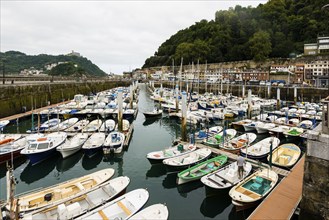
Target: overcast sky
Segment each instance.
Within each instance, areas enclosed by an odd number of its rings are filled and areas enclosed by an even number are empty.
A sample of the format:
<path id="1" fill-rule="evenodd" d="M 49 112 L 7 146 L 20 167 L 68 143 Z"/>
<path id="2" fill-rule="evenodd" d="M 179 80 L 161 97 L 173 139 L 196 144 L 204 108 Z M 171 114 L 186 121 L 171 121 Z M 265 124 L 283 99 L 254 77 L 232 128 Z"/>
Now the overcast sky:
<path id="1" fill-rule="evenodd" d="M 29 1 L 0 0 L 1 29 L 0 48 L 1 52 L 12 50 L 20 51 L 29 55 L 46 54 L 56 55 L 69 53 L 73 50 L 86 57 L 107 73 L 112 72 L 118 74 L 141 67 L 144 63 L 145 59 L 153 55 L 160 45 L 178 31 L 186 28 L 198 21 L 203 19 L 212 20 L 217 10 L 225 10 L 236 5 L 256 7 L 260 3 L 266 4 L 267 0 L 245 0 L 235 1 L 231 0 L 223 1 L 178 1 L 174 0 L 164 1 L 105 1 L 69 1 L 53 0 L 43 1 L 39 0 Z"/>

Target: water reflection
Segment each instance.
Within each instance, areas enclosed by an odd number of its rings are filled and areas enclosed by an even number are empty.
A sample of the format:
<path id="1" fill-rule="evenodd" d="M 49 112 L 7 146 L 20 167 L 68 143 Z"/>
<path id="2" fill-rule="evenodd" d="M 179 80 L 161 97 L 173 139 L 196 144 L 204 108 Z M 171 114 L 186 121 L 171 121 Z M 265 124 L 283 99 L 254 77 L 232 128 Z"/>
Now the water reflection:
<path id="1" fill-rule="evenodd" d="M 69 170 L 75 166 L 80 160 L 84 152 L 80 151 L 67 158 L 61 159 L 57 161 L 56 167 L 57 171 L 62 172 L 68 171 Z"/>
<path id="2" fill-rule="evenodd" d="M 159 177 L 165 175 L 167 173 L 165 165 L 164 165 L 161 163 L 157 164 L 155 164 L 151 165 L 150 169 L 146 172 L 146 179 L 149 178 L 155 177 Z"/>
<path id="3" fill-rule="evenodd" d="M 103 154 L 102 150 L 99 150 L 96 154 L 91 157 L 89 157 L 86 155 L 83 156 L 82 161 L 82 167 L 86 170 L 91 170 L 97 167 L 98 164 L 102 161 L 103 155 Z"/>
<path id="4" fill-rule="evenodd" d="M 177 173 L 173 172 L 172 173 L 168 173 L 166 177 L 163 179 L 162 184 L 164 188 L 168 189 L 175 188 L 177 185 Z"/>
<path id="5" fill-rule="evenodd" d="M 123 176 L 123 165 L 124 163 L 123 158 L 123 154 L 124 154 L 123 152 L 119 154 L 114 154 L 104 155 L 103 158 L 103 162 L 105 162 L 111 165 L 117 164 L 117 168 L 116 171 L 118 176 Z"/>
<path id="6" fill-rule="evenodd" d="M 20 176 L 21 181 L 26 182 L 24 183 L 30 184 L 43 178 L 49 174 L 55 167 L 57 162 L 60 158 L 60 156 L 61 155 L 57 154 L 44 161 L 34 165 L 31 165 L 31 163 L 28 163 L 28 164 L 22 172 Z"/>
<path id="7" fill-rule="evenodd" d="M 203 201 L 200 207 L 200 212 L 205 216 L 210 218 L 214 218 L 221 213 L 228 207 L 231 205 L 231 198 L 228 194 L 226 190 L 225 192 L 227 193 L 218 194 L 217 196 L 206 197 Z"/>
<path id="8" fill-rule="evenodd" d="M 145 118 L 147 119 L 143 122 L 143 126 L 148 126 L 156 122 L 159 122 L 159 120 L 161 124 L 161 117 L 156 117 L 154 118 Z"/>
<path id="9" fill-rule="evenodd" d="M 26 162 L 27 159 L 24 155 L 23 157 L 19 157 L 14 159 L 13 165 L 14 169 L 16 169 L 20 166 Z M 7 170 L 7 163 L 2 163 L 0 166 L 0 179 L 3 179 L 1 178 L 5 177 Z M 10 164 L 11 166 L 11 162 L 8 161 Z"/>
<path id="10" fill-rule="evenodd" d="M 202 182 L 198 180 L 198 181 L 189 182 L 184 184 L 179 185 L 178 184 L 177 189 L 179 193 L 182 197 L 186 198 L 188 193 L 192 191 L 202 187 L 204 186 Z"/>

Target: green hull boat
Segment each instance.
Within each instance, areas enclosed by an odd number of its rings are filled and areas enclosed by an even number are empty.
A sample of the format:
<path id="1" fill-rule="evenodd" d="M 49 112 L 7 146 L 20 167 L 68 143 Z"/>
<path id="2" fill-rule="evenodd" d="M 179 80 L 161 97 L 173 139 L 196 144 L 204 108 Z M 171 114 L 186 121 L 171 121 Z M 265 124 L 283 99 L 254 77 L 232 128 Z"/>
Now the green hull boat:
<path id="1" fill-rule="evenodd" d="M 219 169 L 220 168 L 227 162 L 228 158 L 226 155 L 222 155 L 218 156 L 203 162 L 187 169 L 179 173 L 178 174 L 178 185 L 186 183 L 192 181 L 202 179 L 200 178 L 204 176 Z"/>

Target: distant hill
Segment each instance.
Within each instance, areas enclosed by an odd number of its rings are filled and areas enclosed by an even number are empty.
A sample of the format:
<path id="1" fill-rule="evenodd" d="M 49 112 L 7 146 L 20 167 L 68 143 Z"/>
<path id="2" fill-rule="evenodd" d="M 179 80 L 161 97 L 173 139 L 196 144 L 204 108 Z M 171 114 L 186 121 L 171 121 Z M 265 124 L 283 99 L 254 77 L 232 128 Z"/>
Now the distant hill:
<path id="1" fill-rule="evenodd" d="M 44 70 L 44 73 L 48 73 L 54 75 L 69 75 L 78 73 L 78 75 L 83 72 L 83 75 L 92 76 L 106 76 L 106 73 L 100 69 L 97 65 L 93 64 L 91 61 L 84 57 L 78 56 L 58 55 L 58 56 L 42 54 L 38 55 L 27 55 L 21 52 L 15 51 L 10 51 L 6 52 L 0 52 L 0 62 L 5 59 L 5 70 L 7 73 L 18 74 L 21 70 L 28 69 L 32 68 L 40 70 Z M 54 67 L 50 72 L 45 69 L 45 66 L 50 64 L 59 63 L 70 63 L 67 65 L 62 65 L 58 67 Z M 72 67 L 77 66 L 76 69 L 80 72 L 74 72 Z M 62 73 L 61 70 L 65 70 L 63 69 L 70 70 Z"/>
<path id="2" fill-rule="evenodd" d="M 221 10 L 216 12 L 213 20 L 208 21 L 204 20 L 199 21 L 189 27 L 179 31 L 161 44 L 156 52 L 146 60 L 143 67 L 166 66 L 172 65 L 173 58 L 176 65 L 179 65 L 183 56 L 184 61 L 184 65 L 194 62 L 200 61 L 200 63 L 212 63 L 247 60 L 263 61 L 269 58 L 287 58 L 291 53 L 298 54 L 303 53 L 303 47 L 304 43 L 315 43 L 318 36 L 328 36 L 329 32 L 329 10 L 322 10 L 323 5 L 328 4 L 328 0 L 270 0 L 264 4 L 259 4 L 256 8 L 237 6 L 228 10 Z"/>

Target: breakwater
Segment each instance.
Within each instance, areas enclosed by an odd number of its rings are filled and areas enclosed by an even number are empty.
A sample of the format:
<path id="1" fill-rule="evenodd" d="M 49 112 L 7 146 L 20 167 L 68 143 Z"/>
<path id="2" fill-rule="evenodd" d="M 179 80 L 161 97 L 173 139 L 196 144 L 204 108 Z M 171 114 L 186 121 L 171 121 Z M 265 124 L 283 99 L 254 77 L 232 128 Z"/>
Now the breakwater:
<path id="1" fill-rule="evenodd" d="M 50 83 L 47 83 L 35 85 L 13 86 L 5 87 L 0 87 L 0 101 L 1 105 L 0 110 L 0 118 L 23 112 L 42 107 L 52 104 L 59 103 L 66 100 L 73 99 L 75 94 L 82 94 L 87 95 L 91 93 L 95 93 L 109 89 L 121 86 L 129 86 L 131 81 L 107 81 L 103 81 L 91 82 L 86 82 L 58 83 L 54 84 Z"/>
<path id="2" fill-rule="evenodd" d="M 270 93 L 268 93 L 268 86 L 249 85 L 245 85 L 245 96 L 247 96 L 248 89 L 251 89 L 253 95 L 256 95 L 262 98 L 268 98 L 277 99 L 277 88 L 280 88 L 280 99 L 284 101 L 294 101 L 294 87 L 290 86 L 281 87 L 273 86 L 270 87 Z M 302 102 L 318 102 L 325 97 L 329 96 L 329 92 L 328 88 L 303 87 L 297 87 L 297 101 Z M 189 86 L 189 91 L 199 91 L 200 93 L 209 92 L 216 94 L 221 91 L 221 85 L 216 83 L 208 84 L 202 83 L 198 85 L 197 83 L 189 83 L 188 88 Z M 242 90 L 243 85 L 222 84 L 222 93 L 230 93 L 236 96 L 242 96 Z M 174 88 L 173 82 L 163 82 L 163 87 Z M 182 83 L 182 88 L 186 90 L 186 83 Z M 158 82 L 154 84 L 160 88 L 160 83 Z"/>

